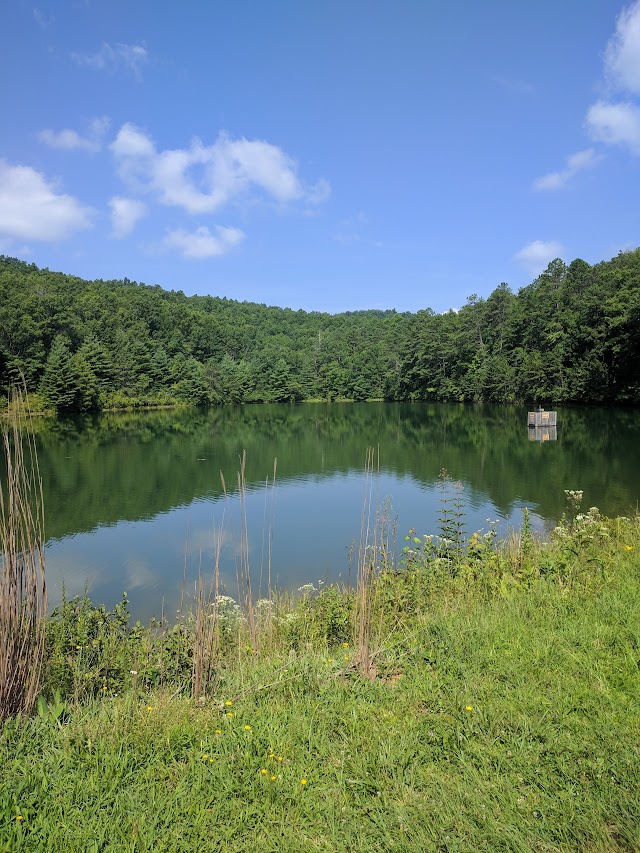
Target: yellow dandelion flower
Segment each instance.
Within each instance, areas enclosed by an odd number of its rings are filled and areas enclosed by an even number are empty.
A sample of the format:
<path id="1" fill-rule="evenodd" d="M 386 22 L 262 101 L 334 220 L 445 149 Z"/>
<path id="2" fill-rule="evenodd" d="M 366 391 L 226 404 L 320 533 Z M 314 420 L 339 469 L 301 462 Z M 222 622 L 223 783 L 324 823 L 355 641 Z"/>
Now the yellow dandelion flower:
<path id="1" fill-rule="evenodd" d="M 253 728 L 249 725 L 245 725 L 244 727 L 245 731 L 251 731 L 252 729 Z"/>
<path id="2" fill-rule="evenodd" d="M 625 545 L 625 550 L 627 551 L 631 551 L 633 550 L 633 546 L 627 545 Z"/>
<path id="3" fill-rule="evenodd" d="M 307 780 L 308 779 L 304 778 L 299 781 L 301 781 L 301 785 L 305 785 L 307 784 Z"/>
<path id="4" fill-rule="evenodd" d="M 225 700 L 225 705 L 228 706 L 232 706 L 233 702 L 231 700 L 227 700 L 226 702 Z"/>
<path id="5" fill-rule="evenodd" d="M 214 762 L 213 758 L 209 758 L 209 763 L 213 763 Z"/>
<path id="6" fill-rule="evenodd" d="M 268 755 L 269 759 L 275 759 L 275 755 L 276 754 L 272 753 Z"/>
<path id="7" fill-rule="evenodd" d="M 146 710 L 149 712 L 153 710 L 153 706 L 148 706 L 147 705 Z"/>
<path id="8" fill-rule="evenodd" d="M 82 646 L 78 645 L 75 646 L 76 650 L 81 650 Z"/>
<path id="9" fill-rule="evenodd" d="M 266 775 L 268 771 L 267 770 L 263 768 L 264 769 L 260 769 L 262 770 L 260 771 L 262 775 Z"/>
<path id="10" fill-rule="evenodd" d="M 469 705 L 467 705 L 465 709 L 465 710 L 469 712 L 473 710 L 473 706 Z"/>
<path id="11" fill-rule="evenodd" d="M 328 661 L 329 663 L 333 663 L 334 661 L 334 659 L 333 658 L 329 658 Z"/>
<path id="12" fill-rule="evenodd" d="M 22 822 L 24 819 L 22 815 L 18 815 L 17 814 L 16 819 L 18 822 Z"/>
<path id="13" fill-rule="evenodd" d="M 345 661 L 349 661 L 349 656 L 345 656 L 344 659 Z"/>
<path id="14" fill-rule="evenodd" d="M 204 754 L 201 756 L 203 760 L 205 760 L 209 758 L 209 756 L 208 754 Z"/>
<path id="15" fill-rule="evenodd" d="M 217 729 L 216 728 L 215 733 L 219 735 L 222 734 L 222 730 L 221 729 Z"/>
<path id="16" fill-rule="evenodd" d="M 349 647 L 349 643 L 347 642 L 343 642 L 342 645 L 343 648 L 347 648 Z"/>
<path id="17" fill-rule="evenodd" d="M 270 779 L 271 781 L 275 781 L 276 780 L 276 776 L 275 775 L 271 775 Z"/>
<path id="18" fill-rule="evenodd" d="M 278 762 L 282 762 L 283 760 L 283 756 L 278 756 Z"/>
<path id="19" fill-rule="evenodd" d="M 232 718 L 234 715 L 234 713 L 232 712 L 227 712 L 226 716 L 230 718 Z"/>

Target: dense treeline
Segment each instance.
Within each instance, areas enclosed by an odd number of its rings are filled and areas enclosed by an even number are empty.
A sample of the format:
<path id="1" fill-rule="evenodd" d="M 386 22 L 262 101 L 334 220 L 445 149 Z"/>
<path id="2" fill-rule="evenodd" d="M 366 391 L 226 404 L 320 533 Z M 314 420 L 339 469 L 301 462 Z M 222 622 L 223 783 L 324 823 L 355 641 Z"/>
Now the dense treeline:
<path id="1" fill-rule="evenodd" d="M 472 295 L 461 310 L 439 315 L 428 309 L 411 315 L 388 311 L 361 311 L 335 315 L 291 310 L 209 296 L 192 296 L 130 281 L 86 281 L 0 255 L 0 387 L 5 393 L 11 382 L 24 375 L 28 390 L 59 412 L 183 402 L 193 404 L 295 401 L 305 399 L 418 399 L 511 402 L 525 400 L 640 403 L 640 248 L 593 266 L 577 259 L 568 266 L 556 259 L 535 281 L 515 294 L 503 283 L 485 300 Z"/>

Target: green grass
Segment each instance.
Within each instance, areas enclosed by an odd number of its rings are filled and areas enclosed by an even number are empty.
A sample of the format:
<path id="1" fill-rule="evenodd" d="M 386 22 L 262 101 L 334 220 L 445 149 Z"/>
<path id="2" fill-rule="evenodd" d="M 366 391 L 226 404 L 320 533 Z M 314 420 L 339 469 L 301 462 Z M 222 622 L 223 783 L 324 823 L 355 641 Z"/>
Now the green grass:
<path id="1" fill-rule="evenodd" d="M 639 521 L 593 521 L 565 527 L 550 544 L 496 549 L 489 544 L 456 566 L 419 548 L 402 572 L 390 575 L 374 590 L 375 678 L 361 676 L 352 642 L 344 647 L 344 612 L 352 600 L 335 591 L 289 606 L 289 617 L 281 613 L 271 645 L 254 654 L 237 635 L 219 659 L 213 691 L 200 702 L 186 697 L 181 680 L 150 689 L 138 645 L 141 634 L 123 637 L 121 672 L 136 655 L 141 669 L 134 689 L 130 672 L 110 684 L 104 696 L 75 702 L 78 672 L 66 683 L 58 668 L 50 671 L 66 689 L 59 708 L 20 723 L 10 720 L 0 733 L 0 851 L 500 851 L 640 851 L 640 550 Z M 51 640 L 50 652 L 76 640 L 59 628 Z"/>

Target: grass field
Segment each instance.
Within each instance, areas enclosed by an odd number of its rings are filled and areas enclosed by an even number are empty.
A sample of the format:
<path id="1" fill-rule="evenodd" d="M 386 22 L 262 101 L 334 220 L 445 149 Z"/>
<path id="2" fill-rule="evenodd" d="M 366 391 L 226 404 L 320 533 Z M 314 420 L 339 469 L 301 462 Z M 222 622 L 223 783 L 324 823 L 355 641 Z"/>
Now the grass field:
<path id="1" fill-rule="evenodd" d="M 48 623 L 43 693 L 37 712 L 25 720 L 7 719 L 0 733 L 0 851 L 524 851 L 640 851 L 640 523 L 637 517 L 610 521 L 591 511 L 561 524 L 548 544 L 534 541 L 527 530 L 505 544 L 479 533 L 463 543 L 411 536 L 399 570 L 370 566 L 364 611 L 356 594 L 332 588 L 273 606 L 249 636 L 246 617 L 226 601 L 218 616 L 206 682 L 199 696 L 191 697 L 196 620 L 168 629 L 128 625 L 125 604 L 111 613 L 76 599 Z M 368 620 L 366 651 L 358 623 Z"/>

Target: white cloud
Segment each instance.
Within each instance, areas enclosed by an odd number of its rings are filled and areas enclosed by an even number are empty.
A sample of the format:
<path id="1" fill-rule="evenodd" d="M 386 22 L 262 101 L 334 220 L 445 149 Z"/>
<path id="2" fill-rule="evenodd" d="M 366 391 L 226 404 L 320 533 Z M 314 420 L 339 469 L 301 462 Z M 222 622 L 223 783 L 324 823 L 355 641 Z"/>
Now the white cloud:
<path id="1" fill-rule="evenodd" d="M 138 221 L 147 214 L 147 210 L 146 205 L 140 201 L 134 199 L 122 197 L 114 197 L 108 202 L 111 209 L 112 232 L 114 237 L 119 238 L 123 238 L 129 235 L 134 229 Z"/>
<path id="2" fill-rule="evenodd" d="M 632 103 L 610 103 L 598 101 L 588 109 L 586 120 L 586 125 L 590 134 L 594 139 L 609 144 L 620 144 L 626 146 L 635 154 L 640 155 L 640 107 Z"/>
<path id="3" fill-rule="evenodd" d="M 165 246 L 170 249 L 174 249 L 182 253 L 184 257 L 191 259 L 201 259 L 223 255 L 244 240 L 244 233 L 239 229 L 214 226 L 214 234 L 207 227 L 201 226 L 191 233 L 181 229 L 172 230 L 167 233 L 163 241 Z"/>
<path id="4" fill-rule="evenodd" d="M 636 1 L 621 11 L 616 22 L 616 31 L 607 45 L 604 62 L 605 73 L 612 88 L 632 94 L 640 94 L 640 0 Z M 612 99 L 598 101 L 590 106 L 587 112 L 585 123 L 588 132 L 594 140 L 610 145 L 621 145 L 627 148 L 634 154 L 640 156 L 640 105 L 630 100 L 614 102 Z"/>
<path id="5" fill-rule="evenodd" d="M 640 0 L 635 1 L 621 11 L 616 21 L 616 31 L 607 44 L 604 57 L 604 71 L 611 91 L 623 91 L 632 95 L 640 93 Z M 634 154 L 640 156 L 640 107 L 632 101 L 615 102 L 610 98 L 606 100 L 599 100 L 588 108 L 585 120 L 585 128 L 593 140 L 608 145 L 620 145 L 626 147 Z M 598 158 L 589 149 L 572 156 L 591 154 L 584 162 L 572 163 L 572 157 L 568 158 L 568 166 L 563 170 L 545 175 L 535 181 L 532 187 L 537 190 L 554 190 L 563 187 L 577 172 L 594 165 Z"/>
<path id="6" fill-rule="evenodd" d="M 255 198 L 256 190 L 280 203 L 299 201 L 317 203 L 326 199 L 329 193 L 329 186 L 325 180 L 311 187 L 305 186 L 298 177 L 296 163 L 277 146 L 259 140 L 233 139 L 224 133 L 209 147 L 195 137 L 188 148 L 157 151 L 151 137 L 129 122 L 122 126 L 111 148 L 116 159 L 121 177 L 139 191 L 143 189 L 156 195 L 163 204 L 177 206 L 194 215 L 213 212 L 230 203 L 243 199 Z"/>
<path id="7" fill-rule="evenodd" d="M 567 158 L 567 164 L 566 168 L 558 172 L 550 173 L 539 178 L 533 183 L 533 188 L 537 190 L 554 190 L 559 189 L 565 186 L 571 178 L 579 172 L 593 167 L 601 158 L 592 147 L 575 153 Z"/>
<path id="8" fill-rule="evenodd" d="M 0 235 L 15 240 L 35 240 L 49 242 L 55 242 L 70 237 L 75 231 L 90 227 L 94 210 L 83 205 L 73 196 L 58 193 L 55 187 L 43 174 L 28 166 L 12 165 L 0 159 Z"/>
<path id="9" fill-rule="evenodd" d="M 636 1 L 621 11 L 616 23 L 616 32 L 607 45 L 605 56 L 605 69 L 610 80 L 618 87 L 633 93 L 640 93 L 640 0 Z"/>
<path id="10" fill-rule="evenodd" d="M 108 117 L 95 118 L 90 124 L 88 135 L 83 137 L 73 129 L 65 129 L 56 132 L 50 129 L 45 129 L 39 132 L 38 136 L 39 140 L 50 147 L 65 150 L 84 150 L 90 152 L 94 152 L 101 149 L 104 136 L 110 124 Z"/>
<path id="11" fill-rule="evenodd" d="M 515 254 L 514 259 L 523 265 L 531 274 L 538 275 L 548 266 L 549 262 L 560 256 L 564 253 L 564 248 L 560 242 L 535 240 L 526 245 Z"/>
<path id="12" fill-rule="evenodd" d="M 141 69 L 148 61 L 149 57 L 147 49 L 143 45 L 119 43 L 113 46 L 105 42 L 97 53 L 92 54 L 80 53 L 72 53 L 71 57 L 77 64 L 86 66 L 112 74 L 122 71 L 132 74 L 137 80 L 141 80 Z"/>

